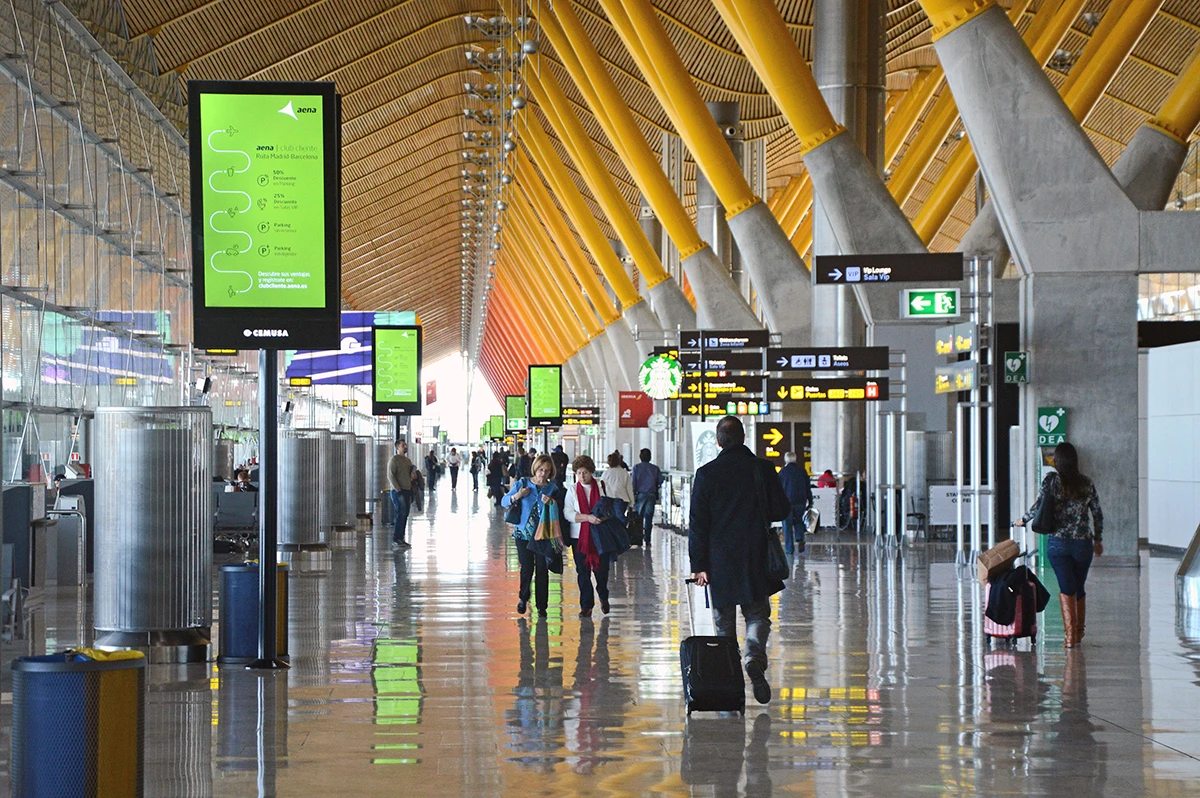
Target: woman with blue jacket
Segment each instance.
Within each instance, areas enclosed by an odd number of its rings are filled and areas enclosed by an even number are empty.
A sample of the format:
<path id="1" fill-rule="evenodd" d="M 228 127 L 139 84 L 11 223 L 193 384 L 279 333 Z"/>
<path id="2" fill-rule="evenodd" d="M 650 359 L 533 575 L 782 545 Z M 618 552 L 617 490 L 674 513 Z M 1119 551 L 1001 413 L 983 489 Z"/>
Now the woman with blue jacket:
<path id="1" fill-rule="evenodd" d="M 539 455 L 531 465 L 532 477 L 524 477 L 517 479 L 502 500 L 503 506 L 508 507 L 518 502 L 521 510 L 520 519 L 514 526 L 512 536 L 516 545 L 520 566 L 520 586 L 517 612 L 522 615 L 526 611 L 530 595 L 530 583 L 534 581 L 536 605 L 540 617 L 545 617 L 548 603 L 548 582 L 549 572 L 545 558 L 528 549 L 541 518 L 542 506 L 552 501 L 558 504 L 561 518 L 565 490 L 554 481 L 556 469 L 552 459 L 546 455 Z"/>

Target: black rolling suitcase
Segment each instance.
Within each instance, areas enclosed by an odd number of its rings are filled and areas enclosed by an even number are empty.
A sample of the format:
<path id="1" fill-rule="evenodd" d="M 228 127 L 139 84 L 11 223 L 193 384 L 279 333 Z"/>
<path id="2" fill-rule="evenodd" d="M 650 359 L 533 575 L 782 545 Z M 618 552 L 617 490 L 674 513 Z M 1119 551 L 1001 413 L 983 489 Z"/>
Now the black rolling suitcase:
<path id="1" fill-rule="evenodd" d="M 681 641 L 680 650 L 681 671 L 688 716 L 695 711 L 735 711 L 745 714 L 745 681 L 737 639 L 732 637 L 694 635 L 695 625 L 690 595 L 687 598 L 693 635 Z M 705 587 L 706 607 L 708 606 L 708 591 Z"/>

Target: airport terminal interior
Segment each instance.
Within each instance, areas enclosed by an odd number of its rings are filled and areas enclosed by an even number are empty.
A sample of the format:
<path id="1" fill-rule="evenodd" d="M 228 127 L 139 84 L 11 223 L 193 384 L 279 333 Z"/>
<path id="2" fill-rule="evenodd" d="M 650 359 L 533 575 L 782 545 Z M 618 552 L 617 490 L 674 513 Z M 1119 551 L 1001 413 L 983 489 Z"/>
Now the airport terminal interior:
<path id="1" fill-rule="evenodd" d="M 16 796 L 583 795 L 771 796 L 983 795 L 1186 796 L 1200 784 L 1200 0 L 6 0 L 0 4 L 0 788 Z M 733 641 L 715 619 L 741 602 Z"/>

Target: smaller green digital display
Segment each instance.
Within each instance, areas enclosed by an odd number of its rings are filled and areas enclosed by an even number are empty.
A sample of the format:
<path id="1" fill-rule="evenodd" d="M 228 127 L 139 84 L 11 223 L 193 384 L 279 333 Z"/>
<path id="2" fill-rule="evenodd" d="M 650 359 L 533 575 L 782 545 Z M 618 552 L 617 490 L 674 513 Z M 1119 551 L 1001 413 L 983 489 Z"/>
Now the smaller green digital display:
<path id="1" fill-rule="evenodd" d="M 531 365 L 528 372 L 529 388 L 529 419 L 532 426 L 554 427 L 561 426 L 562 414 L 561 365 Z"/>
<path id="2" fill-rule="evenodd" d="M 417 326 L 375 326 L 373 330 L 372 350 L 373 354 L 373 414 L 378 415 L 415 415 L 421 412 L 420 374 L 421 370 L 421 328 Z"/>
<path id="3" fill-rule="evenodd" d="M 510 395 L 505 397 L 505 430 L 513 432 L 527 430 L 526 407 L 526 398 L 522 395 Z"/>
<path id="4" fill-rule="evenodd" d="M 492 415 L 489 419 L 489 438 L 496 440 L 502 439 L 504 435 L 504 416 L 500 415 Z"/>

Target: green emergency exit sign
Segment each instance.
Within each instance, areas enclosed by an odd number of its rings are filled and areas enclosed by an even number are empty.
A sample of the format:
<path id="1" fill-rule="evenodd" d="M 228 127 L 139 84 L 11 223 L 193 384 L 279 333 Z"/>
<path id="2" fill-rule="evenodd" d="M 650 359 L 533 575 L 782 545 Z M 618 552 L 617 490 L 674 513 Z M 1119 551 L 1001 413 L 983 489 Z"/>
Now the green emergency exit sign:
<path id="1" fill-rule="evenodd" d="M 959 313 L 959 289 L 904 289 L 900 295 L 900 315 L 904 318 L 944 318 L 957 317 Z"/>

